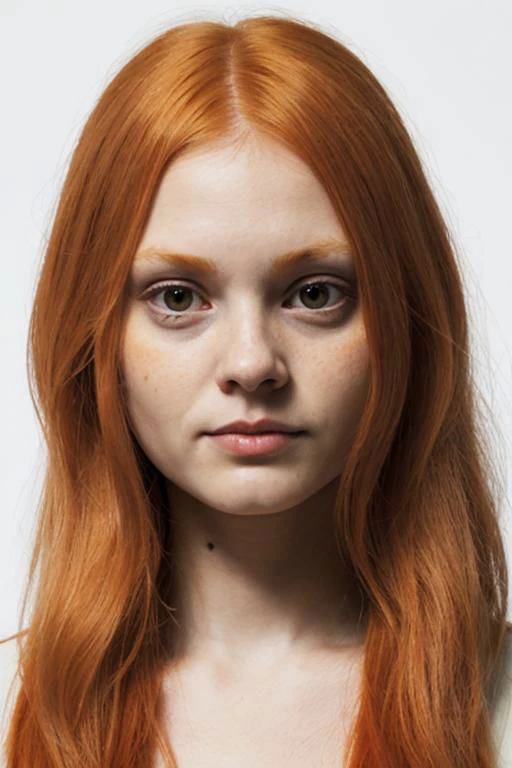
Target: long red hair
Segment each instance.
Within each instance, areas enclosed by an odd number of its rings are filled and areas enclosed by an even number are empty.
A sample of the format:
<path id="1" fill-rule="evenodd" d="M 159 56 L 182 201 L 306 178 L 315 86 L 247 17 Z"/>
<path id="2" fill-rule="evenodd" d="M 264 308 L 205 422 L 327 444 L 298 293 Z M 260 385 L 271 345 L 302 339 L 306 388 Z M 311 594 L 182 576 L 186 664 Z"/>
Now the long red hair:
<path id="1" fill-rule="evenodd" d="M 157 714 L 160 683 L 172 650 L 172 534 L 162 476 L 140 450 L 128 425 L 119 356 L 131 264 L 162 175 L 177 157 L 223 137 L 238 143 L 253 132 L 276 139 L 305 161 L 324 186 L 352 247 L 370 354 L 370 393 L 342 476 L 335 511 L 335 534 L 370 605 L 359 703 L 344 764 L 351 768 L 444 767 L 490 768 L 497 765 L 489 711 L 489 686 L 507 632 L 507 565 L 498 519 L 498 497 L 502 484 L 493 461 L 471 367 L 466 308 L 457 255 L 411 139 L 384 88 L 355 53 L 316 25 L 295 19 L 265 16 L 242 19 L 233 26 L 211 21 L 183 23 L 165 31 L 133 56 L 107 86 L 81 132 L 62 190 L 38 282 L 30 326 L 29 349 L 31 392 L 48 451 L 48 466 L 38 512 L 38 528 L 23 605 L 35 590 L 29 628 L 18 633 L 21 683 L 10 722 L 7 745 L 7 768 L 127 768 L 151 765 L 158 744 L 165 752 L 164 731 Z"/>

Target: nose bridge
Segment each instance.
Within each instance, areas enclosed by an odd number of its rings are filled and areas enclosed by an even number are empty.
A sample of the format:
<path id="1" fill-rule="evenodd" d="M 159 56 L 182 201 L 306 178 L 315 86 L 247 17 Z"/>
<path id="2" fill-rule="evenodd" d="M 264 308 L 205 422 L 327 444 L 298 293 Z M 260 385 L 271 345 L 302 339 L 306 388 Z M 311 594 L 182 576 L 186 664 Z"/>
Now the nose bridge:
<path id="1" fill-rule="evenodd" d="M 238 300 L 234 301 L 228 312 L 227 322 L 228 326 L 227 341 L 227 346 L 239 347 L 252 353 L 261 354 L 265 351 L 269 351 L 273 349 L 272 333 L 269 310 L 253 291 L 248 291 L 243 295 L 239 296 Z"/>
<path id="2" fill-rule="evenodd" d="M 269 311 L 255 293 L 248 291 L 231 304 L 226 316 L 226 329 L 219 356 L 221 378 L 237 380 L 246 387 L 255 388 L 261 380 L 278 377 L 278 352 Z"/>

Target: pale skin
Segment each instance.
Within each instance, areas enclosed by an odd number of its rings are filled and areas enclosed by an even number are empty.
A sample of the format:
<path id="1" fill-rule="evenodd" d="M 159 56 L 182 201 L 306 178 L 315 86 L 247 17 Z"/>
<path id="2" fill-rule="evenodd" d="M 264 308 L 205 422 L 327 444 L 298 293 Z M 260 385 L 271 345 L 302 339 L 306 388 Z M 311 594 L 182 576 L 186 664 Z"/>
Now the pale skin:
<path id="1" fill-rule="evenodd" d="M 173 747 L 181 766 L 339 766 L 342 740 L 355 702 L 366 625 L 361 596 L 335 546 L 332 518 L 339 477 L 367 396 L 369 363 L 368 349 L 359 298 L 347 299 L 347 289 L 354 289 L 355 273 L 346 237 L 323 187 L 303 161 L 270 139 L 253 138 L 235 151 L 229 140 L 176 159 L 163 178 L 133 264 L 121 355 L 131 425 L 144 451 L 167 479 L 179 573 L 174 602 L 180 662 L 169 667 L 163 690 L 163 706 Z M 307 433 L 274 454 L 248 458 L 228 453 L 206 434 L 235 419 L 254 420 L 273 417 Z M 280 255 L 327 240 L 343 244 L 319 260 L 299 262 L 275 278 L 270 267 Z M 207 258 L 219 269 L 218 276 L 144 257 L 152 247 Z M 325 285 L 309 299 L 302 289 L 309 283 Z M 184 294 L 169 294 L 168 282 L 179 283 Z M 181 316 L 172 326 L 160 322 L 167 315 Z M 146 290 L 161 285 L 160 292 L 148 299 Z"/>

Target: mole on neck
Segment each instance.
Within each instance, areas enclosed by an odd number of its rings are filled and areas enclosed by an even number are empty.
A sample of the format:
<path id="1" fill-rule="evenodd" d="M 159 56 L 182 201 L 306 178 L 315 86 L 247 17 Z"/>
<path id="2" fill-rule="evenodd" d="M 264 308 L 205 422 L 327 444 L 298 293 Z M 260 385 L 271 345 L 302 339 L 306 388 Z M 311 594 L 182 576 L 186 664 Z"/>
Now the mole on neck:
<path id="1" fill-rule="evenodd" d="M 214 548 L 214 544 L 212 542 L 208 542 L 207 547 L 211 550 Z"/>

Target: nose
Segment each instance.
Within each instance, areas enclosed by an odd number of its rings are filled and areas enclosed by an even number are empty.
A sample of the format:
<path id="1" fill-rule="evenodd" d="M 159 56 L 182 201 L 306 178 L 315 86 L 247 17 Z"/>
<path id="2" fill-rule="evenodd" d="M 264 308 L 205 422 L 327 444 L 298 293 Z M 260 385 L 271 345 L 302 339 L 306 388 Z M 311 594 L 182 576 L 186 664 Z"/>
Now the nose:
<path id="1" fill-rule="evenodd" d="M 250 392 L 256 391 L 262 384 L 266 384 L 272 389 L 279 389 L 285 384 L 289 377 L 288 369 L 282 355 L 277 341 L 264 317 L 264 310 L 243 308 L 236 316 L 231 318 L 226 328 L 225 336 L 220 343 L 220 351 L 217 372 L 217 382 L 222 391 L 227 393 L 236 385 Z"/>

